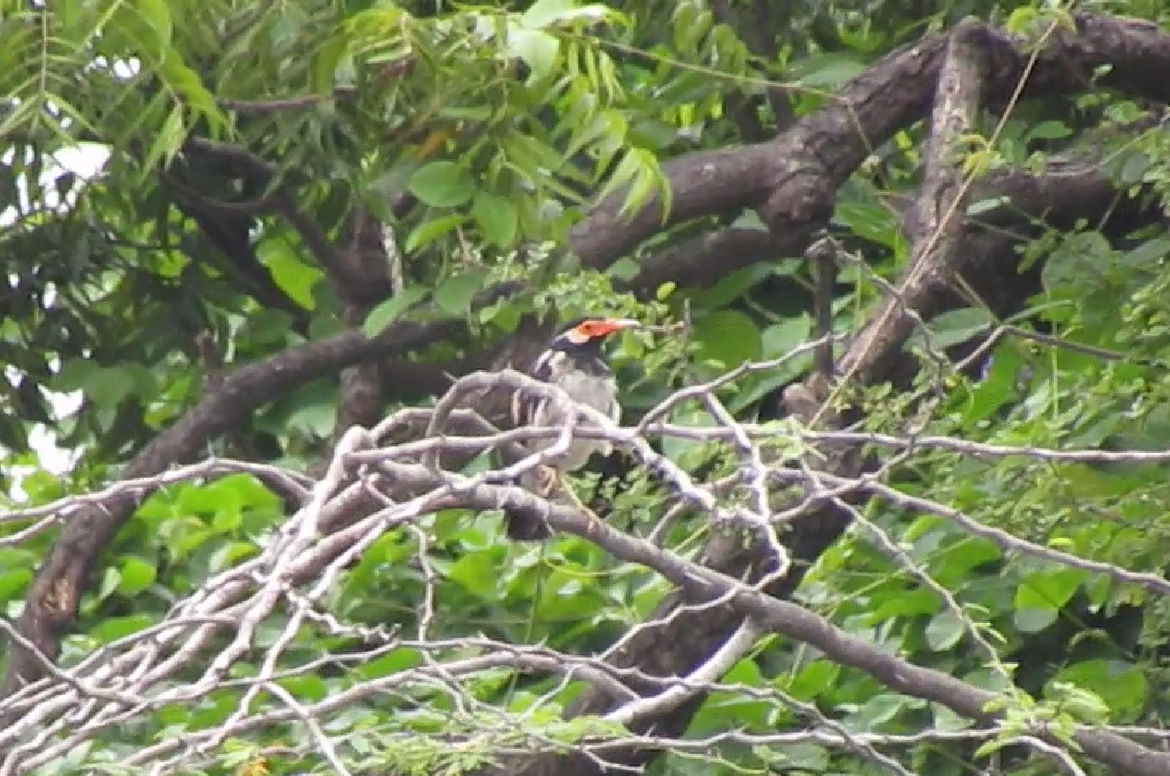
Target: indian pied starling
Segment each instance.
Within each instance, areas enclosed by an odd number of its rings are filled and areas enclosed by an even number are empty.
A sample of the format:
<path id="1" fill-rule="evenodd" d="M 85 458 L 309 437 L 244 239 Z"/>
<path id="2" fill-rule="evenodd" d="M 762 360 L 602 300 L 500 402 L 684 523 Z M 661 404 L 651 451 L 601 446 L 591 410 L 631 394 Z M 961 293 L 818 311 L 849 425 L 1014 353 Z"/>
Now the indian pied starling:
<path id="1" fill-rule="evenodd" d="M 612 333 L 641 326 L 637 320 L 597 317 L 587 317 L 573 321 L 555 336 L 533 364 L 529 374 L 534 378 L 557 385 L 578 403 L 589 406 L 619 422 L 622 410 L 617 398 L 617 386 L 601 346 Z M 606 441 L 574 438 L 565 454 L 551 461 L 549 467 L 540 467 L 535 476 L 522 479 L 522 484 L 543 496 L 550 495 L 561 479 L 561 475 L 582 468 L 594 453 L 609 455 L 613 446 Z M 517 393 L 513 397 L 512 408 L 513 419 L 517 426 L 558 427 L 567 419 L 550 401 Z M 544 522 L 532 516 L 507 513 L 505 527 L 508 538 L 518 541 L 539 541 L 550 537 L 550 529 Z M 555 438 L 529 441 L 528 448 L 535 452 L 546 449 L 556 443 Z M 566 494 L 580 507 L 585 508 L 569 487 L 561 482 Z"/>

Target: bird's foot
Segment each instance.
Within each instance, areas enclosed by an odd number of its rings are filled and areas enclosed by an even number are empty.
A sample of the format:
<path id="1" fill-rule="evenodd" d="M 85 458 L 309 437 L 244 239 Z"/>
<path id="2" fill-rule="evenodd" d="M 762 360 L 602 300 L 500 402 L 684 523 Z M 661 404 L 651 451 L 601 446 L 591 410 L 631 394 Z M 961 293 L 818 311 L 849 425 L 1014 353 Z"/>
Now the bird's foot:
<path id="1" fill-rule="evenodd" d="M 536 490 L 537 494 L 544 498 L 548 498 L 556 488 L 558 484 L 562 484 L 558 472 L 555 468 L 541 465 L 537 469 L 537 477 Z"/>

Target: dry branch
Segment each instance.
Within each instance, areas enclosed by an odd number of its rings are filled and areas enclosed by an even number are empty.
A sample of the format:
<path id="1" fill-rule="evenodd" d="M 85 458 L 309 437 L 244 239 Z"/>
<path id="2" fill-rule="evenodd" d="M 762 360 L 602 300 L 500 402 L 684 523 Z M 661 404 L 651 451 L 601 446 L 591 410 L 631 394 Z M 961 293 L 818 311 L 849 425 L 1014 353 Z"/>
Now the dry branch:
<path id="1" fill-rule="evenodd" d="M 574 508 L 549 502 L 514 484 L 516 465 L 470 475 L 415 461 L 423 443 L 433 450 L 484 451 L 519 435 L 564 436 L 564 428 L 533 429 L 459 437 L 441 431 L 475 417 L 465 412 L 402 410 L 373 429 L 349 428 L 307 502 L 272 538 L 261 555 L 220 574 L 174 606 L 162 623 L 118 641 L 66 671 L 46 663 L 48 675 L 0 702 L 0 712 L 13 723 L 0 730 L 0 776 L 26 775 L 123 723 L 131 723 L 172 703 L 196 703 L 230 686 L 244 694 L 244 700 L 223 724 L 165 740 L 132 754 L 121 765 L 151 769 L 165 776 L 214 759 L 222 742 L 266 726 L 301 721 L 312 731 L 311 750 L 343 775 L 347 767 L 323 727 L 367 697 L 428 687 L 440 676 L 460 707 L 480 713 L 475 725 L 459 734 L 457 713 L 446 743 L 497 749 L 541 743 L 539 733 L 518 728 L 515 720 L 473 698 L 462 685 L 494 669 L 536 670 L 587 681 L 616 700 L 608 719 L 631 723 L 711 691 L 768 692 L 717 683 L 718 675 L 762 633 L 774 632 L 811 645 L 836 662 L 865 671 L 895 690 L 940 704 L 993 730 L 1000 718 L 987 704 L 1011 699 L 965 683 L 945 673 L 915 666 L 835 627 L 824 618 L 761 591 L 751 584 L 594 520 Z M 751 622 L 684 677 L 658 676 L 601 659 L 569 655 L 542 647 L 504 644 L 484 638 L 437 640 L 386 630 L 357 629 L 341 624 L 318 604 L 350 562 L 388 531 L 414 528 L 424 515 L 455 508 L 477 511 L 513 508 L 540 512 L 555 529 L 593 541 L 616 558 L 652 569 L 673 583 L 704 612 L 723 607 Z M 300 628 L 310 625 L 335 634 L 358 634 L 368 648 L 330 659 L 347 662 L 369 661 L 396 649 L 416 649 L 429 656 L 420 666 L 356 684 L 318 701 L 300 701 L 274 683 L 273 678 L 314 671 L 320 661 L 289 664 L 285 651 Z M 741 522 L 758 527 L 771 516 L 728 500 L 713 484 L 695 481 L 650 447 L 652 437 L 668 434 L 729 434 L 755 450 L 770 439 L 761 427 L 750 431 L 728 417 L 718 428 L 618 427 L 601 414 L 582 408 L 595 428 L 581 430 L 625 448 L 673 485 L 712 522 Z M 1161 776 L 1170 766 L 1170 757 L 1108 731 L 1083 725 L 1073 735 L 1085 754 L 1136 776 Z M 445 397 L 444 407 L 486 387 L 532 392 L 563 403 L 568 397 L 556 388 L 511 371 L 474 374 L 460 380 Z M 809 707 L 800 711 L 831 737 L 817 740 L 906 771 L 862 736 L 854 736 Z M 281 633 L 262 653 L 258 675 L 229 680 L 234 665 L 248 659 L 256 629 L 284 610 L 290 613 Z M 577 744 L 573 762 L 611 763 L 629 737 L 617 730 Z M 421 423 L 436 434 L 414 443 L 384 445 L 398 427 Z M 1066 744 L 1039 725 L 1028 732 L 1053 756 L 1070 757 Z M 352 502 L 372 492 L 385 499 L 383 508 L 352 523 Z M 660 730 L 634 738 L 640 749 L 686 746 Z M 204 477 L 208 468 L 202 465 L 169 475 L 168 481 Z M 717 403 L 710 391 L 687 390 L 688 397 Z M 264 691 L 275 694 L 281 702 L 252 706 Z M 253 464 L 220 462 L 219 467 L 253 469 Z M 810 491 L 818 488 L 815 474 L 802 482 Z M 750 469 L 767 468 L 757 454 Z M 484 724 L 485 715 L 499 717 L 499 725 Z M 519 467 L 537 465 L 533 455 Z"/>

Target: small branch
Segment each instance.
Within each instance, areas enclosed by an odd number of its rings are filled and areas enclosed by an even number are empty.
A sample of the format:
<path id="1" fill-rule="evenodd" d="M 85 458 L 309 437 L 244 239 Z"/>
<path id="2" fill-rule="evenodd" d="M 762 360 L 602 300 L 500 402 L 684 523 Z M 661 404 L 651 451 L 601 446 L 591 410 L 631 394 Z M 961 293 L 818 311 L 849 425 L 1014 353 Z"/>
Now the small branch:
<path id="1" fill-rule="evenodd" d="M 837 264 L 835 256 L 835 245 L 831 240 L 823 239 L 813 245 L 806 253 L 810 260 L 815 278 L 814 303 L 814 319 L 813 336 L 820 342 L 815 355 L 815 368 L 820 379 L 826 387 L 831 386 L 835 376 L 835 361 L 832 337 L 834 320 L 833 313 L 834 290 L 837 276 Z"/>
<path id="2" fill-rule="evenodd" d="M 763 634 L 750 620 L 746 620 L 731 638 L 727 640 L 719 650 L 680 683 L 673 686 L 657 696 L 637 699 L 605 715 L 605 719 L 627 725 L 637 719 L 652 716 L 658 716 L 676 709 L 681 705 L 706 692 L 705 686 L 717 681 L 726 674 L 748 653 Z"/>
<path id="3" fill-rule="evenodd" d="M 175 463 L 187 461 L 204 451 L 209 441 L 232 429 L 254 409 L 316 377 L 328 374 L 362 360 L 403 353 L 449 336 L 456 324 L 414 324 L 369 340 L 360 332 L 351 332 L 323 341 L 287 350 L 278 355 L 237 369 L 177 422 L 142 450 L 123 471 L 124 479 L 156 476 Z M 87 507 L 66 525 L 41 567 L 31 587 L 26 606 L 17 624 L 18 631 L 44 654 L 56 660 L 61 638 L 72 622 L 94 563 L 141 501 L 135 494 L 111 497 L 100 506 Z M 40 662 L 28 651 L 17 648 L 10 652 L 0 691 L 0 699 L 44 674 Z"/>
<path id="4" fill-rule="evenodd" d="M 222 98 L 217 100 L 217 104 L 222 108 L 241 114 L 264 115 L 315 108 L 324 103 L 343 100 L 352 100 L 360 97 L 360 91 L 353 87 L 337 87 L 329 95 L 309 95 L 268 100 L 242 100 Z M 411 54 L 393 62 L 388 63 L 379 70 L 378 79 L 384 82 L 404 75 L 410 72 L 417 62 L 417 57 Z"/>

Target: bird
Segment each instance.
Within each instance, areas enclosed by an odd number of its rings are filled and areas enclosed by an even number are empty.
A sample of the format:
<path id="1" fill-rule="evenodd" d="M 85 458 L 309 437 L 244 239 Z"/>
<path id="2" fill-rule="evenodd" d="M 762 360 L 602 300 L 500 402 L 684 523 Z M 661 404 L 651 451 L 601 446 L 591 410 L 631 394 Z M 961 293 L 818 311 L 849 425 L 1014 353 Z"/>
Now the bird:
<path id="1" fill-rule="evenodd" d="M 545 350 L 536 358 L 527 374 L 536 379 L 559 386 L 576 402 L 593 408 L 618 423 L 622 413 L 616 381 L 602 349 L 603 343 L 614 333 L 639 327 L 642 323 L 633 319 L 589 316 L 575 319 L 562 328 L 551 340 Z M 522 478 L 521 484 L 547 498 L 559 484 L 578 508 L 589 511 L 563 481 L 561 475 L 583 468 L 593 454 L 610 455 L 613 445 L 606 440 L 575 439 L 571 441 L 567 451 L 536 470 L 535 477 Z M 549 400 L 517 391 L 511 399 L 512 419 L 516 426 L 558 427 L 567 421 L 564 412 Z M 512 541 L 542 541 L 552 534 L 544 521 L 534 516 L 508 512 L 505 516 L 505 533 Z M 555 438 L 529 441 L 528 447 L 533 453 L 542 451 L 556 444 Z M 583 417 L 579 423 L 589 425 Z"/>

